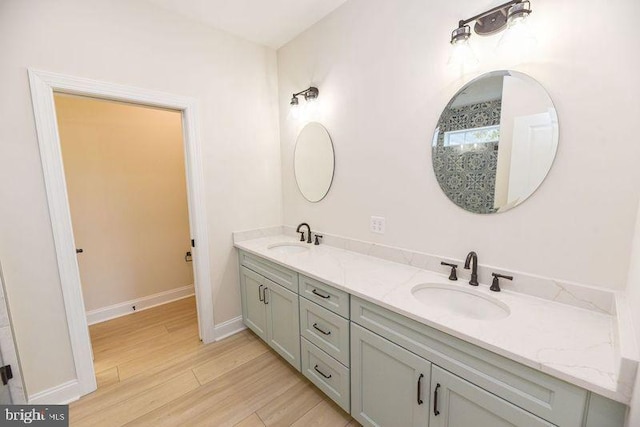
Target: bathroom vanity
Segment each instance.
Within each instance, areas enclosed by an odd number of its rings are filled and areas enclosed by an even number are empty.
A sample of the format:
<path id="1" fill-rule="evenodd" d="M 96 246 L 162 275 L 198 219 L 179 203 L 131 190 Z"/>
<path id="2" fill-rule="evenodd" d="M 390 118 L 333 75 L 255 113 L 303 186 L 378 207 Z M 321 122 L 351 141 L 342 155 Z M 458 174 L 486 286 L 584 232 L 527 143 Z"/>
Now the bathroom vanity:
<path id="1" fill-rule="evenodd" d="M 239 253 L 243 322 L 286 360 L 364 426 L 441 426 L 460 427 L 535 426 L 592 427 L 623 426 L 629 397 L 615 376 L 619 349 L 612 338 L 612 316 L 508 291 L 493 295 L 484 285 L 472 290 L 464 281 L 450 282 L 441 274 L 325 245 L 316 246 L 298 242 L 291 236 L 279 235 L 235 242 Z"/>

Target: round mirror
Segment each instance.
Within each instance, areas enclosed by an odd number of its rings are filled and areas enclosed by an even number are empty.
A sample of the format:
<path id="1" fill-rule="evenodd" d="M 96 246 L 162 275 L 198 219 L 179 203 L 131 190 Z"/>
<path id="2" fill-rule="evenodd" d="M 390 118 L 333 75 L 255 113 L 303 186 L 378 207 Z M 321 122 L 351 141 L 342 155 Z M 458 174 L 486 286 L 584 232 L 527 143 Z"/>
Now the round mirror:
<path id="1" fill-rule="evenodd" d="M 323 199 L 326 195 L 331 185 L 334 171 L 334 152 L 332 142 L 328 132 L 321 124 L 313 122 L 306 125 L 299 134 L 296 143 L 294 157 L 294 171 L 297 184 L 300 191 L 305 198 L 311 202 L 317 202 Z"/>
<path id="2" fill-rule="evenodd" d="M 433 167 L 438 183 L 449 199 L 462 208 L 473 213 L 485 214 L 503 212 L 517 206 L 529 197 L 541 184 L 551 167 L 557 150 L 558 140 L 558 121 L 556 111 L 550 98 L 544 88 L 534 79 L 522 73 L 511 71 L 495 71 L 480 76 L 463 87 L 449 102 L 440 116 L 432 141 Z"/>

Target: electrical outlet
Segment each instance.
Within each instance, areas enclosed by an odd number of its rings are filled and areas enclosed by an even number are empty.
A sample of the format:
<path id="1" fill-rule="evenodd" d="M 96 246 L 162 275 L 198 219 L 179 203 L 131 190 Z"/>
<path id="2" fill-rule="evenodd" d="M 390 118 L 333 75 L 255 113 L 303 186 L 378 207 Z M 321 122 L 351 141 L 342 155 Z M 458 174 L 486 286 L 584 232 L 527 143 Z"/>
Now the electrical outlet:
<path id="1" fill-rule="evenodd" d="M 370 222 L 370 230 L 375 233 L 382 234 L 384 234 L 386 226 L 385 225 L 385 218 L 383 217 L 372 216 Z"/>

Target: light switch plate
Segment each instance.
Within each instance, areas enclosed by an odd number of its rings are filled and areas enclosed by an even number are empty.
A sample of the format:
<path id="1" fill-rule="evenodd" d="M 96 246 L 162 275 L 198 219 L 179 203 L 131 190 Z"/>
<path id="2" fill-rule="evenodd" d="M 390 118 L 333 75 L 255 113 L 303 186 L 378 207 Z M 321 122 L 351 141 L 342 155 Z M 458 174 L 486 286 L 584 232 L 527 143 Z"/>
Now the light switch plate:
<path id="1" fill-rule="evenodd" d="M 371 216 L 370 225 L 370 230 L 375 233 L 382 234 L 384 234 L 386 226 L 385 225 L 385 218 L 383 217 Z"/>

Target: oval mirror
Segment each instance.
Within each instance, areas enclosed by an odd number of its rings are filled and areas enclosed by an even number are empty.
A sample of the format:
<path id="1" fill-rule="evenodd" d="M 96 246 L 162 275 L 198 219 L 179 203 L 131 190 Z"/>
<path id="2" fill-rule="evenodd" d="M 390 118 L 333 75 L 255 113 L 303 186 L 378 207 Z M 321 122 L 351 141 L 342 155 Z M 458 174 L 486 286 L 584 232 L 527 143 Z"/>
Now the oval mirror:
<path id="1" fill-rule="evenodd" d="M 447 105 L 441 115 L 434 133 L 432 144 L 433 168 L 440 187 L 450 200 L 463 209 L 477 214 L 487 214 L 507 211 L 525 201 L 541 184 L 551 167 L 557 150 L 558 140 L 558 121 L 556 111 L 550 98 L 544 88 L 534 79 L 522 73 L 511 71 L 494 71 L 478 77 L 459 90 Z"/>
<path id="2" fill-rule="evenodd" d="M 323 199 L 326 195 L 332 183 L 334 171 L 334 151 L 331 139 L 326 129 L 319 123 L 312 122 L 306 125 L 299 134 L 296 143 L 294 157 L 294 171 L 297 184 L 300 191 L 305 198 L 311 202 L 317 202 Z"/>

